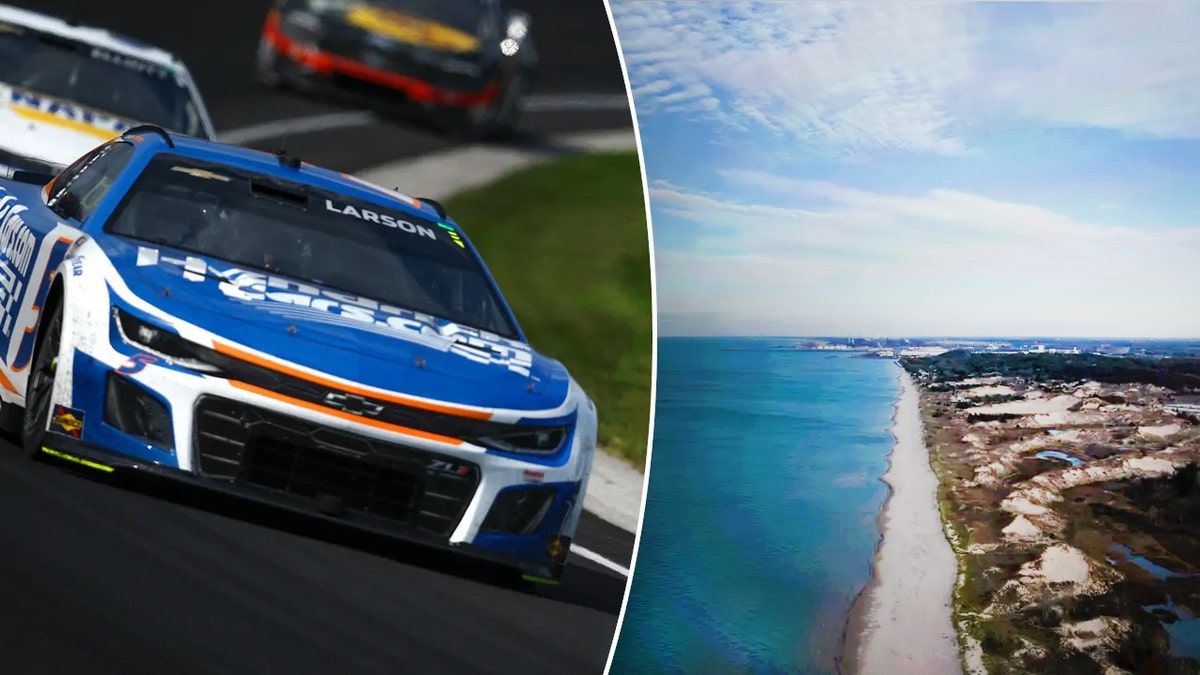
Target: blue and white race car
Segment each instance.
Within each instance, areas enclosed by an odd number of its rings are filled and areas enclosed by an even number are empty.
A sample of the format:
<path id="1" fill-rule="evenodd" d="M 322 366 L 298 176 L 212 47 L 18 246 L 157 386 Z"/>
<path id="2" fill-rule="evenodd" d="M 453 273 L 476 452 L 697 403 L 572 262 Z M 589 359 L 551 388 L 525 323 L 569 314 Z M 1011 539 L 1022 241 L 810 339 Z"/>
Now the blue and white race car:
<path id="1" fill-rule="evenodd" d="M 147 471 L 224 490 L 374 531 L 426 542 L 502 562 L 534 582 L 559 580 L 578 523 L 596 446 L 596 407 L 562 364 L 532 349 L 479 253 L 442 207 L 288 157 L 171 134 L 158 127 L 139 126 L 89 152 L 55 177 L 19 172 L 0 183 L 0 412 L 32 456 L 53 456 L 102 471 Z"/>

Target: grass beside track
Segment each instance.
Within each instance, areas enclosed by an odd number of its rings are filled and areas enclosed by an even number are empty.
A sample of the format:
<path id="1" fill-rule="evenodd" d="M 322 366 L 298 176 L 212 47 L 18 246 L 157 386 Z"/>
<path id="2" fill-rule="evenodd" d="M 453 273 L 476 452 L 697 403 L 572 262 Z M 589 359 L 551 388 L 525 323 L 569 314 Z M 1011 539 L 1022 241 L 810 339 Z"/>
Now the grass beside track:
<path id="1" fill-rule="evenodd" d="M 599 446 L 644 468 L 649 420 L 652 373 L 652 304 L 647 229 L 639 161 L 635 152 L 575 156 L 520 171 L 482 188 L 462 193 L 446 201 L 447 211 L 462 225 L 492 271 L 532 344 L 540 351 L 563 362 L 597 404 L 599 412 Z"/>

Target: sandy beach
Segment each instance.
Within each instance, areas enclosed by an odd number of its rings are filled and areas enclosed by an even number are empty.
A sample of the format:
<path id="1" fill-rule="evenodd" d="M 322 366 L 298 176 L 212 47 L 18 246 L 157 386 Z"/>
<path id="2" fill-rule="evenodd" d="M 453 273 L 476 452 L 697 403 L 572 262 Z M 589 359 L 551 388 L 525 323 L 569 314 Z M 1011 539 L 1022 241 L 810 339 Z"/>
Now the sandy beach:
<path id="1" fill-rule="evenodd" d="M 891 490 L 879 519 L 882 540 L 875 557 L 873 577 L 854 603 L 845 631 L 839 670 L 848 675 L 956 674 L 962 672 L 952 619 L 952 591 L 958 569 L 955 558 L 943 532 L 937 505 L 937 480 L 930 466 L 920 414 L 918 389 L 909 375 L 897 366 L 902 388 L 893 419 L 895 442 L 889 458 L 890 466 L 883 479 Z"/>

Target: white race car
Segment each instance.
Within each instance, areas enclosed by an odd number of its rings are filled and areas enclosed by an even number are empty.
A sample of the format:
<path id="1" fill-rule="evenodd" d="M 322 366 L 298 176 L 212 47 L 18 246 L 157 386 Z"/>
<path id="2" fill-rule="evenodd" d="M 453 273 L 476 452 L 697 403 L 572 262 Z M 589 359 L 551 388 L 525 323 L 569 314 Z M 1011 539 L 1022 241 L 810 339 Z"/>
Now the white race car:
<path id="1" fill-rule="evenodd" d="M 213 125 L 200 94 L 183 62 L 167 51 L 97 28 L 76 25 L 39 13 L 0 4 L 0 168 L 54 174 L 99 143 L 117 137 L 130 127 L 146 122 L 175 132 L 211 140 L 215 138 Z"/>

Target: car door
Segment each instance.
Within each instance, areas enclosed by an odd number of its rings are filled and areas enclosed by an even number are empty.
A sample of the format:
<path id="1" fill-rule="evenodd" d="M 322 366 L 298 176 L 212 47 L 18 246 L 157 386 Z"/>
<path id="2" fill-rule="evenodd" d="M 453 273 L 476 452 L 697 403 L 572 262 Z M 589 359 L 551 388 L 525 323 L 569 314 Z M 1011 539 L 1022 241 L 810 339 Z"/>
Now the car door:
<path id="1" fill-rule="evenodd" d="M 46 203 L 23 204 L 20 213 L 10 213 L 0 224 L 0 291 L 3 295 L 0 318 L 0 338 L 6 346 L 0 371 L 0 386 L 9 392 L 23 397 L 39 321 L 55 273 L 81 233 L 82 225 L 97 207 L 133 156 L 134 146 L 128 141 L 114 140 L 97 147 L 72 164 L 47 185 L 43 194 Z"/>

